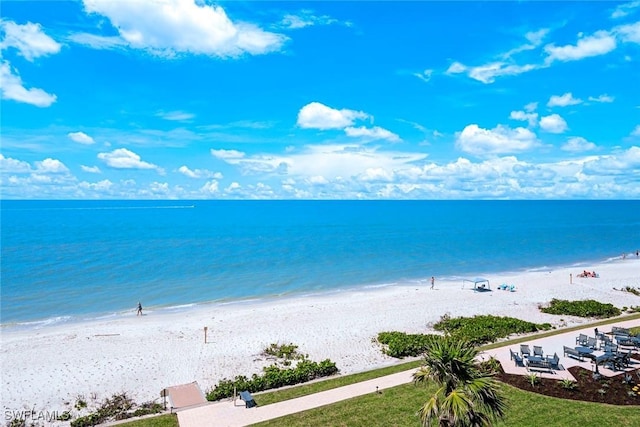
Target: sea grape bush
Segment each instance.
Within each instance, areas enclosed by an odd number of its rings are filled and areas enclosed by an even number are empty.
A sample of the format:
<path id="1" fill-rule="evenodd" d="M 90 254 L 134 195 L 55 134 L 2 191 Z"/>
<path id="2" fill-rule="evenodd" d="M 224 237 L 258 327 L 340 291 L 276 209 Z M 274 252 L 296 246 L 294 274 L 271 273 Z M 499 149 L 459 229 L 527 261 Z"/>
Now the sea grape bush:
<path id="1" fill-rule="evenodd" d="M 566 300 L 552 299 L 549 306 L 539 308 L 542 312 L 550 314 L 563 315 L 570 315 L 580 317 L 606 318 L 618 316 L 621 314 L 621 310 L 609 303 L 603 303 L 593 300 L 588 300 L 570 301 Z"/>
<path id="2" fill-rule="evenodd" d="M 543 324 L 537 324 L 510 317 L 495 316 L 489 315 L 480 315 L 472 317 L 461 317 L 455 318 L 445 315 L 434 325 L 434 329 L 445 333 L 460 339 L 466 340 L 478 345 L 496 341 L 514 334 L 530 333 L 542 330 L 547 330 L 551 329 L 551 325 L 547 323 Z"/>
<path id="3" fill-rule="evenodd" d="M 223 379 L 205 394 L 208 401 L 213 401 L 234 396 L 234 391 L 242 391 L 257 392 L 307 382 L 317 378 L 326 377 L 339 373 L 335 363 L 328 359 L 318 362 L 309 360 L 307 355 L 297 353 L 297 346 L 291 344 L 278 346 L 273 344 L 262 353 L 283 359 L 281 367 L 278 362 L 264 368 L 262 375 L 253 374 L 251 378 L 240 375 L 232 379 Z M 291 366 L 291 360 L 297 360 L 296 366 Z"/>
<path id="4" fill-rule="evenodd" d="M 431 334 L 408 334 L 401 332 L 394 331 L 392 332 L 382 332 L 378 334 L 377 341 L 383 345 L 383 353 L 395 358 L 413 357 L 418 356 L 424 353 L 435 335 Z"/>

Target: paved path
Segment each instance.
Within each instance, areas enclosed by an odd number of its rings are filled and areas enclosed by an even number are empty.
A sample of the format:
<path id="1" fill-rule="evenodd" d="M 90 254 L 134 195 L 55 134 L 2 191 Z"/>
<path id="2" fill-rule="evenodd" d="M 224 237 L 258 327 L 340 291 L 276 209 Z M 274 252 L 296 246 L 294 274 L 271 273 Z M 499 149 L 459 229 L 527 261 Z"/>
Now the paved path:
<path id="1" fill-rule="evenodd" d="M 411 382 L 414 369 L 374 379 L 264 406 L 246 409 L 243 402 L 226 401 L 177 412 L 180 427 L 241 427 L 327 405 L 354 397 L 376 392 L 376 388 L 382 390 Z M 570 375 L 566 368 L 579 364 L 590 370 L 589 362 L 579 363 L 573 359 L 562 357 L 562 345 L 573 346 L 577 335 L 582 332 L 592 337 L 593 333 L 593 326 L 587 326 L 583 329 L 560 334 L 545 338 L 532 338 L 529 344 L 534 345 L 542 345 L 547 353 L 557 352 L 565 369 L 554 374 L 541 374 L 552 378 L 559 379 Z M 521 374 L 527 373 L 525 368 L 511 368 L 514 364 L 509 357 L 509 348 L 519 349 L 519 345 L 510 344 L 503 347 L 487 351 L 480 355 L 498 357 L 506 371 Z M 629 327 L 640 326 L 640 320 L 613 322 L 616 326 Z M 605 332 L 610 330 L 610 326 L 601 326 L 601 331 Z"/>

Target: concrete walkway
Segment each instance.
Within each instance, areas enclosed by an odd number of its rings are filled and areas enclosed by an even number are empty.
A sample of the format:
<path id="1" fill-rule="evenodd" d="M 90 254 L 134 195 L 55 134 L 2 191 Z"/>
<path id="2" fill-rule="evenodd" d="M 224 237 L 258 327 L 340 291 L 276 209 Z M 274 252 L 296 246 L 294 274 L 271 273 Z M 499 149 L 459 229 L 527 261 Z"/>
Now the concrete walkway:
<path id="1" fill-rule="evenodd" d="M 245 408 L 244 402 L 223 401 L 177 412 L 180 427 L 241 427 L 338 402 L 411 382 L 415 369 L 402 372 L 289 400 L 254 408 Z M 551 373 L 540 374 L 541 376 L 556 379 L 573 378 L 566 369 L 572 366 L 579 365 L 591 370 L 591 362 L 581 362 L 563 356 L 562 345 L 575 346 L 575 337 L 582 333 L 593 337 L 593 327 L 589 326 L 583 329 L 538 339 L 532 337 L 529 345 L 542 345 L 546 355 L 556 353 L 560 356 L 562 370 Z M 498 358 L 506 372 L 527 375 L 526 368 L 517 368 L 510 359 L 509 348 L 519 351 L 519 345 L 512 344 L 481 353 L 481 357 L 487 358 L 491 356 Z M 610 331 L 612 325 L 630 328 L 640 326 L 640 320 L 614 322 L 608 326 L 599 327 L 602 332 Z M 621 374 L 601 367 L 600 372 L 606 376 Z M 640 364 L 636 361 L 629 369 L 635 369 Z"/>

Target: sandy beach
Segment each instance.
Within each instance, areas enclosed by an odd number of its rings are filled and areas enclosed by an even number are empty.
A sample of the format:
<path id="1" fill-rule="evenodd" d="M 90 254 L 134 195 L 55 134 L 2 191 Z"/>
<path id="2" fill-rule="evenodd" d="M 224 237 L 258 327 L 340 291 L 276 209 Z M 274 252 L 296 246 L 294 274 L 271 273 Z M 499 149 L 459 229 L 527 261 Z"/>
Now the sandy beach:
<path id="1" fill-rule="evenodd" d="M 640 260 L 633 256 L 626 259 L 586 267 L 599 273 L 600 278 L 580 278 L 583 267 L 484 276 L 491 281 L 493 292 L 473 292 L 468 283 L 463 290 L 461 280 L 441 281 L 436 276 L 435 289 L 431 290 L 429 281 L 403 286 L 386 287 L 297 298 L 227 304 L 209 304 L 172 312 L 145 311 L 145 316 L 136 317 L 135 312 L 115 318 L 79 323 L 72 323 L 27 330 L 4 327 L 1 332 L 1 355 L 2 383 L 0 399 L 4 411 L 29 409 L 59 411 L 70 409 L 79 395 L 98 402 L 116 393 L 125 391 L 139 403 L 158 399 L 164 387 L 197 381 L 205 391 L 224 378 L 259 373 L 269 362 L 259 354 L 271 343 L 294 343 L 313 360 L 332 359 L 344 375 L 396 363 L 396 359 L 384 356 L 372 340 L 378 332 L 396 330 L 411 333 L 427 333 L 432 331 L 431 325 L 443 315 L 460 316 L 487 314 L 510 316 L 539 323 L 547 322 L 560 327 L 586 323 L 587 319 L 548 315 L 540 312 L 538 307 L 554 298 L 567 299 L 592 299 L 620 306 L 640 306 L 640 297 L 616 290 L 627 286 L 640 287 Z M 517 291 L 511 292 L 497 289 L 501 283 L 514 284 Z M 208 341 L 204 342 L 204 326 L 208 327 Z"/>

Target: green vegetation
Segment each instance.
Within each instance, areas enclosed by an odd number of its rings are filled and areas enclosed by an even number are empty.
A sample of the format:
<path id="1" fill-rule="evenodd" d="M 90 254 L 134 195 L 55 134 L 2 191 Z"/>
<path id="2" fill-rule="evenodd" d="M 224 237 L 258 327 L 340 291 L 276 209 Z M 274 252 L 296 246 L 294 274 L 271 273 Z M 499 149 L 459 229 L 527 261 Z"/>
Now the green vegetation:
<path id="1" fill-rule="evenodd" d="M 510 317 L 504 317 L 488 315 L 480 315 L 472 317 L 464 317 L 452 318 L 445 314 L 434 326 L 435 330 L 444 332 L 459 340 L 468 341 L 476 345 L 479 345 L 496 341 L 514 334 L 519 334 L 536 332 L 542 330 L 547 330 L 551 329 L 551 325 L 547 323 L 543 324 L 537 324 Z"/>
<path id="2" fill-rule="evenodd" d="M 139 417 L 145 415 L 159 413 L 163 411 L 163 406 L 157 403 L 149 402 L 141 405 L 137 405 L 124 393 L 119 394 L 114 394 L 111 398 L 107 398 L 97 410 L 85 416 L 79 417 L 71 421 L 71 427 L 86 427 L 93 426 L 110 421 L 122 420 L 133 417 Z"/>
<path id="3" fill-rule="evenodd" d="M 437 335 L 429 334 L 409 334 L 393 331 L 395 332 L 382 332 L 378 334 L 377 341 L 383 345 L 383 353 L 396 358 L 402 358 L 410 356 L 418 356 L 424 353 L 429 343 Z"/>
<path id="4" fill-rule="evenodd" d="M 573 301 L 552 299 L 548 307 L 541 307 L 540 310 L 545 313 L 559 315 L 570 315 L 580 317 L 584 317 L 607 318 L 621 315 L 621 310 L 609 303 L 603 303 L 593 300 L 585 300 Z"/>
<path id="5" fill-rule="evenodd" d="M 292 344 L 282 345 L 272 344 L 262 353 L 283 359 L 264 368 L 262 375 L 254 374 L 250 379 L 245 376 L 240 375 L 232 379 L 223 379 L 205 394 L 208 401 L 214 401 L 233 396 L 234 391 L 244 391 L 257 392 L 307 382 L 319 378 L 335 375 L 339 371 L 335 363 L 327 359 L 320 362 L 310 361 L 307 356 L 298 353 L 297 346 Z M 292 359 L 296 361 L 295 366 L 291 366 Z"/>
<path id="6" fill-rule="evenodd" d="M 416 411 L 424 402 L 425 397 L 435 392 L 436 388 L 435 384 L 427 384 L 427 388 L 418 387 L 412 383 L 385 390 L 379 394 L 375 392 L 327 406 L 256 424 L 255 427 L 296 427 L 319 426 L 357 426 L 378 427 L 398 426 L 406 427 L 420 427 L 420 420 Z M 528 427 L 532 426 L 563 427 L 572 425 L 607 427 L 630 427 L 640 425 L 640 413 L 637 406 L 615 406 L 554 398 L 525 391 L 505 385 L 504 390 L 507 397 L 507 408 L 503 420 L 495 423 L 495 427 Z"/>
<path id="7" fill-rule="evenodd" d="M 413 375 L 415 383 L 435 383 L 438 388 L 424 404 L 419 411 L 421 421 L 424 427 L 430 426 L 437 422 L 440 427 L 462 427 L 474 425 L 490 426 L 498 419 L 503 418 L 506 408 L 505 398 L 499 386 L 492 373 L 487 373 L 480 370 L 475 361 L 479 351 L 471 342 L 459 340 L 451 336 L 446 336 L 431 340 L 425 354 L 424 365 Z"/>
<path id="8" fill-rule="evenodd" d="M 177 415 L 175 414 L 166 414 L 157 416 L 133 421 L 122 424 L 123 427 L 179 427 Z"/>

